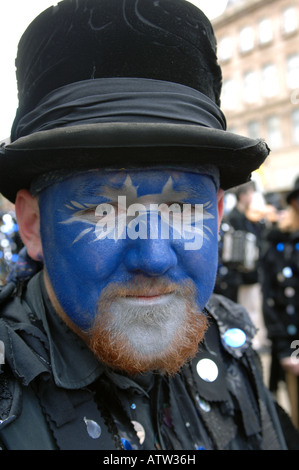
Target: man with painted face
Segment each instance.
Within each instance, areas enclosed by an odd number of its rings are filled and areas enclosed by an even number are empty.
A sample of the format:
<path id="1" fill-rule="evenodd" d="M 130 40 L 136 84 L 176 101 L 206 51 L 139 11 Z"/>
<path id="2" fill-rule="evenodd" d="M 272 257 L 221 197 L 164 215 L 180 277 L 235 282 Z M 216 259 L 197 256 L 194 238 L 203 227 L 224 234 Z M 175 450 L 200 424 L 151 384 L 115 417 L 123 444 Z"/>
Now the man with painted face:
<path id="1" fill-rule="evenodd" d="M 243 309 L 222 297 L 212 295 L 217 268 L 217 239 L 224 190 L 248 180 L 251 172 L 260 166 L 269 153 L 266 143 L 225 132 L 225 118 L 220 109 L 221 72 L 216 59 L 216 43 L 211 25 L 201 11 L 185 0 L 65 0 L 40 15 L 27 29 L 20 42 L 16 64 L 19 90 L 19 108 L 12 128 L 11 143 L 2 148 L 0 163 L 0 191 L 15 204 L 20 231 L 26 249 L 1 294 L 0 338 L 4 356 L 1 375 L 0 440 L 4 449 L 139 449 L 156 450 L 243 449 L 283 449 L 296 444 L 294 435 L 286 435 L 274 403 L 264 387 L 258 359 L 250 346 L 255 330 Z"/>

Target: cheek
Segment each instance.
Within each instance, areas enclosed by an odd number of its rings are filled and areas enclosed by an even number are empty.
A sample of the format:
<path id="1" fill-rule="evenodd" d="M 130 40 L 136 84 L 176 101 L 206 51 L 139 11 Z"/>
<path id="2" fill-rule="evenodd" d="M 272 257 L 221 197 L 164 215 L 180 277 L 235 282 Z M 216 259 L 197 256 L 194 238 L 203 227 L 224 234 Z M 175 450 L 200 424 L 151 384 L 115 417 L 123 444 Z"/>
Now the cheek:
<path id="1" fill-rule="evenodd" d="M 90 234 L 74 243 L 77 236 L 86 226 L 79 223 L 70 225 L 60 224 L 58 218 L 53 217 L 50 223 L 46 217 L 41 223 L 41 233 L 44 250 L 44 264 L 56 296 L 63 310 L 78 327 L 84 330 L 89 328 L 95 316 L 98 300 L 102 290 L 112 278 L 117 278 L 117 268 L 121 265 L 122 251 L 121 243 L 116 243 L 112 240 L 95 241 L 95 234 Z"/>
<path id="2" fill-rule="evenodd" d="M 98 286 L 103 284 L 112 276 L 121 264 L 123 251 L 122 244 L 117 243 L 113 240 L 105 240 L 95 241 L 95 237 L 91 235 L 79 241 L 74 243 L 77 231 L 72 228 L 52 230 L 52 237 L 48 230 L 44 238 L 44 243 L 45 248 L 44 252 L 45 264 L 48 273 L 59 273 L 66 283 L 76 284 L 80 286 L 80 290 L 91 289 L 93 285 Z"/>
<path id="3" fill-rule="evenodd" d="M 211 295 L 214 289 L 215 282 L 216 278 L 217 268 L 217 256 L 210 256 L 208 257 L 204 256 L 202 252 L 193 255 L 191 262 L 190 260 L 189 270 L 190 276 L 192 279 L 196 288 L 197 294 L 197 300 L 199 305 L 201 309 L 205 306 Z"/>
<path id="4" fill-rule="evenodd" d="M 184 265 L 184 270 L 187 276 L 191 278 L 196 288 L 198 297 L 198 302 L 201 309 L 205 306 L 211 295 L 214 289 L 218 264 L 218 247 L 217 230 L 213 235 L 209 235 L 209 239 L 204 239 L 201 248 L 198 250 L 184 250 L 181 256 L 182 262 Z"/>

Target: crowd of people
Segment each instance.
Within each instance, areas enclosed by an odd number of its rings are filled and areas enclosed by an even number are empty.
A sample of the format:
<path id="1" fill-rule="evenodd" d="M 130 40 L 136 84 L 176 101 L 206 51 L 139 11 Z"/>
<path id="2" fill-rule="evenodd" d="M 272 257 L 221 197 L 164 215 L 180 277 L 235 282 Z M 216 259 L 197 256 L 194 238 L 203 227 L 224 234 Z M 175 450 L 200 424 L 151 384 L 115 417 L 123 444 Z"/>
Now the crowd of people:
<path id="1" fill-rule="evenodd" d="M 226 214 L 223 220 L 220 235 L 220 262 L 215 291 L 228 297 L 246 307 L 258 331 L 253 346 L 261 353 L 271 351 L 271 362 L 269 374 L 269 387 L 272 392 L 277 393 L 279 382 L 285 380 L 292 404 L 298 402 L 298 388 L 296 383 L 299 373 L 299 366 L 296 353 L 299 329 L 299 176 L 288 194 L 276 194 L 262 195 L 256 189 L 254 182 L 248 183 L 234 189 L 235 205 Z M 298 416 L 293 416 L 294 421 L 298 424 Z"/>
<path id="2" fill-rule="evenodd" d="M 8 275 L 12 267 L 18 260 L 20 251 L 23 245 L 19 233 L 14 206 L 14 205 L 0 195 L 0 286 L 5 284 Z"/>

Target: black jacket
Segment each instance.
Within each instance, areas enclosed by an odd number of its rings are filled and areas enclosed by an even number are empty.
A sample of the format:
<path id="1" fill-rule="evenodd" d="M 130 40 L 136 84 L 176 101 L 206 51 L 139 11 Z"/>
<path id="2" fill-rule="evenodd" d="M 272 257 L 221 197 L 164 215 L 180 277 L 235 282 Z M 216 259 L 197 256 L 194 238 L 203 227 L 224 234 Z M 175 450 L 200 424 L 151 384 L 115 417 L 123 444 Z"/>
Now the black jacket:
<path id="1" fill-rule="evenodd" d="M 13 284 L 8 284 L 1 295 L 0 340 L 5 344 L 5 363 L 2 367 L 0 377 L 0 440 L 4 449 L 84 449 L 122 449 L 169 450 L 224 449 L 239 450 L 299 448 L 297 435 L 288 420 L 281 426 L 275 405 L 269 393 L 264 386 L 259 358 L 250 346 L 255 329 L 243 308 L 220 296 L 213 296 L 207 306 L 206 312 L 210 321 L 210 327 L 196 357 L 182 368 L 181 372 L 172 377 L 151 374 L 133 379 L 108 369 L 99 362 L 85 345 L 59 318 L 53 310 L 46 295 L 40 272 L 30 280 L 27 287 L 16 295 Z M 203 359 L 211 359 L 219 374 L 210 381 L 198 374 L 198 364 Z M 246 341 L 238 347 L 230 346 L 225 340 L 225 333 L 232 328 L 242 329 Z M 291 432 L 285 432 L 286 427 L 291 427 Z"/>

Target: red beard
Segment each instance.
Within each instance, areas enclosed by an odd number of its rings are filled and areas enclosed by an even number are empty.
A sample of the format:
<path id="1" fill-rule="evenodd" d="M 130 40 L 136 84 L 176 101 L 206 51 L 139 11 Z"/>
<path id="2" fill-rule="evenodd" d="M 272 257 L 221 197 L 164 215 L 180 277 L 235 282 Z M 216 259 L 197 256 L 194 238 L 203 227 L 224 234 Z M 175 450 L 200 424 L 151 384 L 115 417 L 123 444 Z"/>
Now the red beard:
<path id="1" fill-rule="evenodd" d="M 134 375 L 151 370 L 173 375 L 189 360 L 197 353 L 199 343 L 203 340 L 208 324 L 208 318 L 198 310 L 195 299 L 195 290 L 193 285 L 181 285 L 154 278 L 149 279 L 139 275 L 129 286 L 110 285 L 103 292 L 99 301 L 97 319 L 89 334 L 89 347 L 99 359 L 109 367 L 123 371 L 130 375 Z M 115 314 L 110 312 L 112 302 L 119 298 L 169 294 L 173 293 L 184 302 L 185 308 L 180 314 L 183 318 L 175 332 L 162 350 L 156 352 L 146 353 L 139 351 L 132 343 L 121 327 L 115 328 Z M 163 313 L 159 314 L 159 305 L 154 314 L 154 323 L 160 324 L 160 315 L 163 321 Z M 163 323 L 158 328 L 163 335 Z M 148 319 L 144 317 L 145 328 Z M 134 331 L 134 322 L 130 328 Z M 144 341 L 148 341 L 145 336 Z"/>

